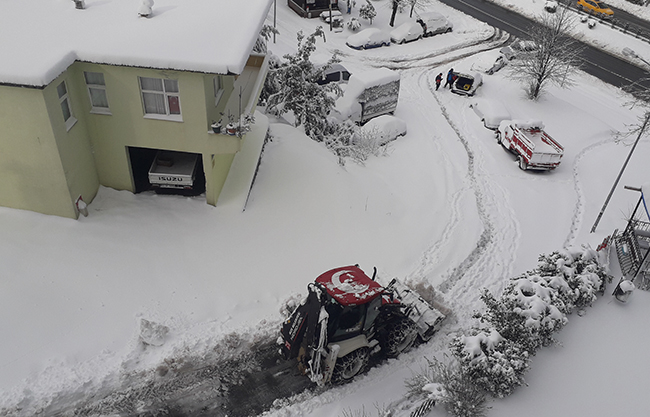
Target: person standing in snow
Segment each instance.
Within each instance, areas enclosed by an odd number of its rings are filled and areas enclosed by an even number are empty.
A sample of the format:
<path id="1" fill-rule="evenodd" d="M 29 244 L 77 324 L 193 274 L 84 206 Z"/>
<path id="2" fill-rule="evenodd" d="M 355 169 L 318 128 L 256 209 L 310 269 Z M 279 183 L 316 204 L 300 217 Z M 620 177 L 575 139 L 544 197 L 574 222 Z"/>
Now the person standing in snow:
<path id="1" fill-rule="evenodd" d="M 440 73 L 436 76 L 435 80 L 436 86 L 436 91 L 438 90 L 442 80 L 442 73 Z"/>
<path id="2" fill-rule="evenodd" d="M 454 75 L 453 68 L 451 68 L 447 74 L 446 83 L 444 86 L 446 88 L 448 85 L 450 89 L 452 84 L 453 84 L 455 73 Z"/>

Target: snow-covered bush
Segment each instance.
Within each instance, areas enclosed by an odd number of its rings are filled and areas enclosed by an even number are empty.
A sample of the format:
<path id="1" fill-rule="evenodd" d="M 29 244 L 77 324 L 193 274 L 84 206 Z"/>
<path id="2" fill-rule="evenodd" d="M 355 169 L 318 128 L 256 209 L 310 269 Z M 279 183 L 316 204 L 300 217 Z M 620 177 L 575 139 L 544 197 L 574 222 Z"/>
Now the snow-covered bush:
<path id="1" fill-rule="evenodd" d="M 581 248 L 570 248 L 565 250 L 553 252 L 552 254 L 540 256 L 537 270 L 542 277 L 556 277 L 555 282 L 563 281 L 567 285 L 560 294 L 567 305 L 567 314 L 576 308 L 581 309 L 591 305 L 596 299 L 596 294 L 603 291 L 605 283 L 608 278 L 607 274 L 598 261 L 598 252 L 588 247 Z"/>
<path id="2" fill-rule="evenodd" d="M 567 323 L 566 315 L 552 305 L 544 294 L 548 289 L 534 283 L 524 277 L 515 281 L 505 289 L 501 298 L 497 299 L 485 289 L 480 297 L 486 305 L 486 311 L 477 315 L 481 321 L 490 325 L 502 336 L 520 345 L 522 349 L 533 355 L 540 347 L 550 345 L 554 340 L 552 335 Z"/>
<path id="3" fill-rule="evenodd" d="M 360 27 L 361 29 L 361 23 L 358 19 L 353 17 L 346 23 L 347 27 L 352 31 L 357 31 Z"/>
<path id="4" fill-rule="evenodd" d="M 524 374 L 529 370 L 530 358 L 528 352 L 515 342 L 504 338 L 494 329 L 490 331 L 475 329 L 472 336 L 458 336 L 451 341 L 450 348 L 453 355 L 458 359 L 462 371 L 481 388 L 495 397 L 501 398 L 511 394 L 517 387 L 525 383 Z"/>
<path id="5" fill-rule="evenodd" d="M 553 334 L 561 329 L 567 322 L 566 315 L 571 313 L 575 308 L 581 309 L 590 305 L 596 298 L 597 292 L 602 290 L 603 283 L 607 276 L 599 262 L 597 253 L 591 248 L 570 248 L 547 255 L 541 255 L 536 269 L 512 280 L 498 300 L 485 290 L 481 297 L 486 305 L 486 311 L 477 315 L 484 323 L 489 323 L 505 338 L 520 344 L 530 354 L 534 354 L 539 347 L 548 345 L 553 342 Z"/>
<path id="6" fill-rule="evenodd" d="M 406 381 L 409 396 L 421 400 L 423 395 L 445 403 L 448 411 L 455 416 L 476 416 L 485 414 L 483 394 L 488 393 L 496 398 L 509 395 L 519 386 L 525 383 L 524 376 L 530 366 L 530 358 L 541 347 L 554 342 L 553 335 L 567 323 L 567 316 L 576 308 L 582 308 L 591 304 L 596 298 L 596 293 L 603 290 L 604 280 L 609 278 L 600 262 L 598 253 L 588 247 L 567 249 L 540 256 L 537 268 L 511 280 L 498 299 L 485 288 L 480 296 L 485 304 L 485 311 L 474 314 L 481 322 L 480 327 L 473 327 L 466 335 L 460 334 L 453 339 L 449 345 L 452 355 L 458 362 L 445 364 L 435 360 L 429 362 L 429 367 Z"/>
<path id="7" fill-rule="evenodd" d="M 420 385 L 420 390 L 444 405 L 447 411 L 452 415 L 458 417 L 484 417 L 488 409 L 485 403 L 485 395 L 469 376 L 464 373 L 458 363 L 452 361 L 444 363 L 434 358 L 433 360 L 427 359 L 429 369 L 426 373 L 413 377 L 407 384 L 410 390 Z"/>
<path id="8" fill-rule="evenodd" d="M 370 1 L 371 0 L 366 0 L 366 4 L 360 7 L 359 12 L 359 16 L 364 19 L 369 20 L 370 24 L 372 24 L 372 20 L 376 17 L 377 13 L 376 10 Z"/>

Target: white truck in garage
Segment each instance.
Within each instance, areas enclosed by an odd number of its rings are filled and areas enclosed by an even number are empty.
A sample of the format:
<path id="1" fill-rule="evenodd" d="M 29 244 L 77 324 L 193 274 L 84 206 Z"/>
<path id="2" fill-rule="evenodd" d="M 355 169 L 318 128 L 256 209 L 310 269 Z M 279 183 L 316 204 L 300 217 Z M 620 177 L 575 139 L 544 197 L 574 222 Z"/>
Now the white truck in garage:
<path id="1" fill-rule="evenodd" d="M 197 188 L 197 173 L 199 162 L 199 154 L 161 150 L 157 152 L 148 173 L 148 178 L 153 190 L 158 193 L 169 193 L 190 194 L 203 192 Z"/>

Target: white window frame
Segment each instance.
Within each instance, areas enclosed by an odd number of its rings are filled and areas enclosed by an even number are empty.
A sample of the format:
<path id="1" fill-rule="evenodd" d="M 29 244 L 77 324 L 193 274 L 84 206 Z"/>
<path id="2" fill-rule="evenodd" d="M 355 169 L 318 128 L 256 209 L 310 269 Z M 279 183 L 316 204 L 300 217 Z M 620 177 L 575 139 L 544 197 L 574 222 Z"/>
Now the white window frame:
<path id="1" fill-rule="evenodd" d="M 180 100 L 180 87 L 177 79 L 149 77 L 142 77 L 138 76 L 138 82 L 142 104 L 144 118 L 160 120 L 164 120 L 182 122 L 182 110 Z M 150 94 L 161 95 L 163 98 L 164 108 L 164 113 L 157 113 L 147 112 L 145 101 L 145 94 Z M 143 89 L 142 84 L 143 79 L 159 80 L 163 89 L 159 90 Z M 178 101 L 179 114 L 171 114 L 170 112 L 169 99 L 174 96 Z M 165 87 L 165 81 L 172 81 L 176 83 L 176 91 L 167 91 L 167 87 Z"/>
<path id="2" fill-rule="evenodd" d="M 215 106 L 218 106 L 221 99 L 224 93 L 224 79 L 222 75 L 218 75 L 213 78 L 213 84 L 215 100 Z"/>
<path id="3" fill-rule="evenodd" d="M 70 102 L 69 95 L 69 91 L 66 83 L 64 79 L 56 88 L 60 106 L 66 129 L 68 131 L 76 124 L 77 120 L 74 116 Z M 66 119 L 66 112 L 63 107 L 67 108 L 68 117 Z M 60 88 L 62 85 L 64 90 L 63 94 L 61 93 Z"/>
<path id="4" fill-rule="evenodd" d="M 111 115 L 110 107 L 109 107 L 107 95 L 105 82 L 103 78 L 103 73 L 100 72 L 84 71 L 84 79 L 86 83 L 87 89 L 88 94 L 91 106 L 90 113 Z M 93 101 L 93 96 L 91 92 L 93 90 L 98 90 L 103 91 L 104 96 L 106 100 L 107 106 L 97 106 Z M 86 74 L 101 74 L 102 78 L 103 84 L 89 83 Z"/>

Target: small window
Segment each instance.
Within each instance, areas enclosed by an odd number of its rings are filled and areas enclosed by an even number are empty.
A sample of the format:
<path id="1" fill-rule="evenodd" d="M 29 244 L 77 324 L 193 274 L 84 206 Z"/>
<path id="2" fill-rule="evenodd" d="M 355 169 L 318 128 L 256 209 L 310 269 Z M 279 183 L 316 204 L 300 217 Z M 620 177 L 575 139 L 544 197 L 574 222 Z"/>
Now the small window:
<path id="1" fill-rule="evenodd" d="M 170 79 L 163 79 L 143 77 L 139 77 L 140 88 L 142 95 L 143 105 L 145 116 L 170 120 L 181 121 L 181 113 L 178 80 Z"/>
<path id="2" fill-rule="evenodd" d="M 88 91 L 91 104 L 91 113 L 110 114 L 109 106 L 106 92 L 106 88 L 103 73 L 91 72 L 84 72 L 84 75 Z"/>
<path id="3" fill-rule="evenodd" d="M 57 87 L 57 92 L 66 128 L 68 130 L 76 123 L 76 119 L 73 116 L 69 100 L 68 92 L 66 83 L 63 80 Z"/>
<path id="4" fill-rule="evenodd" d="M 222 96 L 224 91 L 223 84 L 223 76 L 219 75 L 214 77 L 213 82 L 214 86 L 215 106 L 218 106 L 220 100 Z"/>

